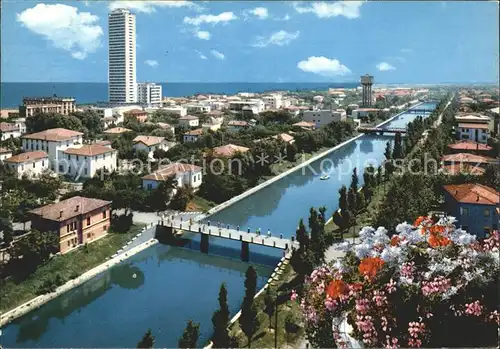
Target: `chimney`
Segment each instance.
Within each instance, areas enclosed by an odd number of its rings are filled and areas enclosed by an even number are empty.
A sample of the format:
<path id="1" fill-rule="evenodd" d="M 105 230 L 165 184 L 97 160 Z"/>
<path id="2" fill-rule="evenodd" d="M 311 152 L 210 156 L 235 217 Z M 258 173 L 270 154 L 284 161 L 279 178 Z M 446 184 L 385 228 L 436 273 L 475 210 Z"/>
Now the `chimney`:
<path id="1" fill-rule="evenodd" d="M 59 218 L 62 218 L 63 214 L 63 210 L 60 210 Z"/>
<path id="2" fill-rule="evenodd" d="M 78 212 L 79 210 L 79 205 L 76 205 L 75 212 Z"/>

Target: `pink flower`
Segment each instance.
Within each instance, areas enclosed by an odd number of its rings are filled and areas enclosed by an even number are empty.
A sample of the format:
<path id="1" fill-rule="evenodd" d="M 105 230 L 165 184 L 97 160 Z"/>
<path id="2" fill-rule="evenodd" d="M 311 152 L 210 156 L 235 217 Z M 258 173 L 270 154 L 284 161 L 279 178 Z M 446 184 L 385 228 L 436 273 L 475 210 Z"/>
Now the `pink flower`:
<path id="1" fill-rule="evenodd" d="M 370 303 L 368 299 L 364 298 L 362 299 L 356 299 L 355 304 L 355 306 L 356 312 L 362 315 L 368 313 L 370 309 L 369 303 Z"/>
<path id="2" fill-rule="evenodd" d="M 451 286 L 451 280 L 442 276 L 437 276 L 431 281 L 423 281 L 422 284 L 422 294 L 425 296 L 429 296 L 447 291 Z"/>
<path id="3" fill-rule="evenodd" d="M 388 294 L 391 294 L 395 292 L 396 290 L 396 282 L 391 278 L 389 282 L 386 285 L 386 289 Z"/>
<path id="4" fill-rule="evenodd" d="M 334 310 L 338 303 L 337 301 L 328 296 L 325 301 L 325 307 L 330 311 Z"/>
<path id="5" fill-rule="evenodd" d="M 483 308 L 478 300 L 474 301 L 476 302 L 469 303 L 465 305 L 465 313 L 469 315 L 478 316 L 480 316 L 482 313 Z"/>
<path id="6" fill-rule="evenodd" d="M 291 301 L 295 301 L 296 300 L 298 295 L 297 294 L 295 290 L 292 290 L 292 293 L 290 299 Z"/>

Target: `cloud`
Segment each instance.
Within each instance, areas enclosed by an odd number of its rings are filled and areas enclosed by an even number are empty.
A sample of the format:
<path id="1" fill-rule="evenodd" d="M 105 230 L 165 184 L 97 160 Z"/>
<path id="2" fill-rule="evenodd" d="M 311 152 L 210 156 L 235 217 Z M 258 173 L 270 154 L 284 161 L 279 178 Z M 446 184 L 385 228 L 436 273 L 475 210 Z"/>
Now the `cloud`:
<path id="1" fill-rule="evenodd" d="M 287 14 L 282 18 L 279 20 L 286 21 L 290 20 L 291 17 Z"/>
<path id="2" fill-rule="evenodd" d="M 414 51 L 413 49 L 409 48 L 403 48 L 399 50 L 403 53 L 413 53 Z"/>
<path id="3" fill-rule="evenodd" d="M 154 60 L 148 60 L 150 59 L 144 61 L 145 64 L 150 66 L 151 67 L 157 67 L 159 65 L 158 61 Z"/>
<path id="4" fill-rule="evenodd" d="M 298 38 L 300 33 L 299 31 L 293 32 L 288 32 L 284 30 L 279 31 L 274 33 L 267 37 L 260 36 L 256 38 L 256 42 L 250 46 L 257 47 L 265 47 L 269 45 L 274 45 L 283 46 L 287 45 L 292 41 Z"/>
<path id="5" fill-rule="evenodd" d="M 156 12 L 156 8 L 180 8 L 185 7 L 195 9 L 200 9 L 200 6 L 190 1 L 185 1 L 177 0 L 179 1 L 170 0 L 166 1 L 154 0 L 138 0 L 134 1 L 111 1 L 108 6 L 109 10 L 112 10 L 122 8 L 129 9 L 137 12 L 146 13 L 151 13 Z"/>
<path id="6" fill-rule="evenodd" d="M 250 10 L 244 11 L 244 15 L 247 17 L 250 15 L 257 17 L 259 19 L 265 19 L 269 17 L 269 13 L 267 8 L 263 7 L 257 7 Z"/>
<path id="7" fill-rule="evenodd" d="M 296 11 L 301 14 L 306 13 L 314 13 L 317 17 L 322 18 L 328 18 L 340 16 L 343 16 L 349 19 L 359 18 L 360 14 L 360 8 L 365 1 L 337 1 L 335 2 L 294 2 L 293 5 Z"/>
<path id="8" fill-rule="evenodd" d="M 319 57 L 315 56 L 311 56 L 306 60 L 301 61 L 296 65 L 302 71 L 324 76 L 341 76 L 350 74 L 351 70 L 346 66 L 340 63 L 340 61 L 336 59 L 330 59 L 323 56 Z"/>
<path id="9" fill-rule="evenodd" d="M 378 64 L 376 66 L 379 71 L 386 71 L 395 70 L 396 68 L 390 64 L 386 62 L 382 62 Z"/>
<path id="10" fill-rule="evenodd" d="M 209 24 L 213 24 L 213 25 L 221 23 L 226 23 L 230 21 L 238 19 L 238 17 L 232 12 L 224 12 L 217 15 L 213 15 L 209 14 L 209 15 L 204 14 L 196 17 L 185 17 L 183 21 L 186 24 L 190 24 L 196 26 L 198 26 L 204 23 Z"/>
<path id="11" fill-rule="evenodd" d="M 225 55 L 222 53 L 214 49 L 212 49 L 211 52 L 212 55 L 216 58 L 220 60 L 224 60 L 225 59 Z"/>
<path id="12" fill-rule="evenodd" d="M 35 33 L 44 37 L 51 42 L 57 48 L 70 52 L 73 58 L 78 59 L 85 59 L 89 53 L 95 52 L 101 45 L 102 28 L 98 25 L 99 17 L 88 12 L 78 12 L 78 8 L 62 4 L 46 4 L 40 3 L 33 7 L 16 14 L 16 20 L 28 29 Z"/>
<path id="13" fill-rule="evenodd" d="M 197 50 L 194 51 L 198 54 L 198 55 L 200 59 L 205 60 L 208 58 L 201 52 Z"/>
<path id="14" fill-rule="evenodd" d="M 210 32 L 206 31 L 201 31 L 197 30 L 196 32 L 195 30 L 195 36 L 200 39 L 203 40 L 210 40 L 211 36 Z"/>

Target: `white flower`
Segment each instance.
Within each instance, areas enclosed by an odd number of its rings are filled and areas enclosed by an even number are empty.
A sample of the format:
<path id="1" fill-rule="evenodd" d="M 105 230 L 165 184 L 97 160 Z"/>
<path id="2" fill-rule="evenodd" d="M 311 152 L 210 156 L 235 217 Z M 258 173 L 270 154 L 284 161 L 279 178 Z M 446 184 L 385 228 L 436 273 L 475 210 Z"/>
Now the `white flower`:
<path id="1" fill-rule="evenodd" d="M 372 236 L 375 230 L 373 227 L 369 226 L 367 227 L 363 227 L 359 233 L 359 237 L 361 241 L 365 240 L 366 239 L 370 239 Z"/>
<path id="2" fill-rule="evenodd" d="M 391 262 L 402 262 L 402 250 L 400 247 L 394 246 L 386 246 L 380 255 L 382 259 L 386 262 L 390 263 Z"/>
<path id="3" fill-rule="evenodd" d="M 407 233 L 413 230 L 414 229 L 412 225 L 408 224 L 407 222 L 403 222 L 403 223 L 397 225 L 396 228 L 396 232 L 399 234 L 403 233 Z"/>
<path id="4" fill-rule="evenodd" d="M 373 252 L 373 244 L 369 243 L 361 243 L 354 246 L 354 251 L 357 257 L 360 259 L 367 258 L 365 257 L 371 256 L 371 252 Z"/>

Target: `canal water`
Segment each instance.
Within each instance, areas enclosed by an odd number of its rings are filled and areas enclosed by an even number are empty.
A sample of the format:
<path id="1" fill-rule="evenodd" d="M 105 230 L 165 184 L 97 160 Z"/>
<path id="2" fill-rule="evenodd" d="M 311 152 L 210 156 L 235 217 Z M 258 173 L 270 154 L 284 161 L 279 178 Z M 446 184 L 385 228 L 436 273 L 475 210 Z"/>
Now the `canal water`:
<path id="1" fill-rule="evenodd" d="M 0 342 L 3 347 L 135 347 L 147 329 L 151 328 L 156 338 L 156 347 L 176 347 L 187 321 L 191 319 L 200 323 L 201 337 L 198 345 L 205 343 L 212 333 L 211 315 L 217 308 L 217 295 L 221 283 L 226 282 L 228 290 L 228 303 L 233 314 L 238 311 L 244 292 L 244 275 L 249 264 L 237 260 L 239 242 L 226 242 L 218 238 L 210 238 L 212 255 L 206 255 L 188 249 L 158 245 L 141 252 L 125 262 L 24 316 L 3 328 Z M 384 160 L 384 149 L 391 136 L 365 135 L 306 167 L 298 170 L 210 217 L 211 222 L 219 221 L 236 226 L 256 228 L 289 237 L 294 234 L 298 221 L 301 217 L 307 222 L 309 208 L 323 205 L 327 206 L 327 217 L 337 208 L 339 187 L 350 184 L 352 169 L 357 166 L 361 186 L 363 167 L 371 163 L 377 166 Z M 270 253 L 268 248 L 251 246 L 251 261 L 257 270 L 259 287 L 263 286 L 272 272 L 276 258 L 264 258 L 265 253 L 277 258 L 279 253 Z M 384 126 L 391 127 L 403 127 L 418 114 L 404 113 Z M 328 173 L 331 179 L 322 181 L 318 178 L 324 173 Z M 434 108 L 435 104 L 425 105 L 419 107 Z M 225 258 L 215 255 L 226 255 L 234 258 Z"/>

